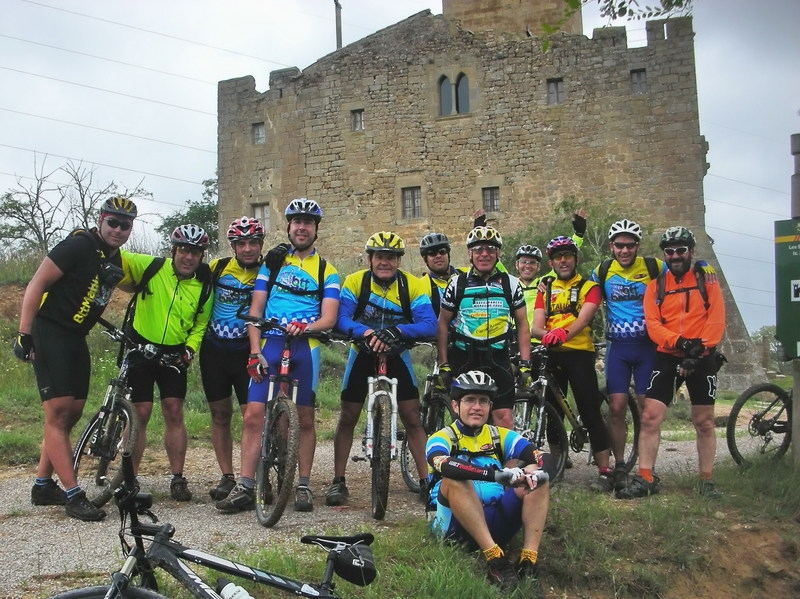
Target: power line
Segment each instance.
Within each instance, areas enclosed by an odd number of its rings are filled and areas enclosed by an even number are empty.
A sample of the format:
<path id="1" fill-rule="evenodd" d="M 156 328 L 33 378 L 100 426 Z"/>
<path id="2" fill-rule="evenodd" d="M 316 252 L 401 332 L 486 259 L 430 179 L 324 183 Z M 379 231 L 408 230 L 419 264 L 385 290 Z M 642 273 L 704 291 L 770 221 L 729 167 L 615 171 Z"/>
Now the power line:
<path id="1" fill-rule="evenodd" d="M 706 225 L 705 229 L 710 229 L 718 231 L 735 234 L 741 236 L 749 237 L 754 239 L 763 240 L 767 241 L 774 242 L 774 237 L 767 237 L 759 236 L 732 230 L 722 228 L 709 225 Z"/>
<path id="2" fill-rule="evenodd" d="M 777 193 L 788 196 L 789 192 L 783 190 L 779 190 L 743 181 L 740 180 L 722 176 L 720 175 L 708 174 L 707 176 L 729 181 L 749 186 L 760 189 Z"/>
<path id="3" fill-rule="evenodd" d="M 61 7 L 49 5 L 31 0 L 20 0 L 24 2 L 42 7 L 67 13 L 86 18 L 134 30 L 143 32 L 162 37 L 208 48 L 219 51 L 278 65 L 282 67 L 289 67 L 293 66 L 246 53 L 201 42 L 132 25 L 98 17 L 75 11 L 68 10 Z"/>
<path id="4" fill-rule="evenodd" d="M 51 80 L 67 84 L 121 96 L 153 103 L 216 117 L 216 113 L 209 112 L 201 110 L 178 105 L 133 95 L 79 83 L 21 70 L 3 66 L 0 66 L 0 69 L 6 70 L 22 74 Z"/>
<path id="5" fill-rule="evenodd" d="M 751 287 L 747 287 L 728 283 L 728 287 L 747 290 L 748 291 L 752 291 L 764 293 L 768 293 L 774 295 L 775 291 L 767 289 L 758 289 Z"/>
<path id="6" fill-rule="evenodd" d="M 748 206 L 726 202 L 709 198 L 706 196 L 704 201 L 716 203 L 731 206 L 736 208 L 749 210 L 766 214 L 768 214 L 784 218 L 788 218 L 788 215 L 786 213 L 782 213 L 759 209 Z"/>
<path id="7" fill-rule="evenodd" d="M 774 261 L 759 260 L 759 259 L 737 256 L 733 255 L 719 252 L 715 252 L 715 256 L 725 256 L 725 257 L 754 262 L 771 265 L 774 265 Z"/>
<path id="8" fill-rule="evenodd" d="M 93 126 L 54 118 L 1 107 L 0 110 L 22 115 L 33 117 L 80 127 L 114 134 L 163 144 L 212 154 L 216 154 L 216 151 L 206 149 L 153 138 Z"/>
<path id="9" fill-rule="evenodd" d="M 184 79 L 204 84 L 217 86 L 217 82 L 208 81 L 180 74 L 170 72 L 122 61 L 87 53 L 47 44 L 0 33 L 0 37 L 53 49 L 63 52 L 70 53 L 112 63 L 165 75 Z"/>

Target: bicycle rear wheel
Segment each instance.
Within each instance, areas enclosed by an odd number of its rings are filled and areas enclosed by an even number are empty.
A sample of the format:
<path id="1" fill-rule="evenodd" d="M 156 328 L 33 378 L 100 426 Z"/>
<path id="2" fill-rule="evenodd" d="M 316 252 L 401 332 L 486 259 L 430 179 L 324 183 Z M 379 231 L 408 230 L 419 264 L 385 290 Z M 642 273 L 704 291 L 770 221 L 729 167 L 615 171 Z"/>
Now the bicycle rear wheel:
<path id="1" fill-rule="evenodd" d="M 567 432 L 562 418 L 555 407 L 549 402 L 545 400 L 542 418 L 541 427 L 537 427 L 539 416 L 537 398 L 530 393 L 517 393 L 513 409 L 513 415 L 515 430 L 533 444 L 536 449 L 549 452 L 553 458 L 553 464 L 549 482 L 554 483 L 562 478 L 570 448 Z"/>
<path id="2" fill-rule="evenodd" d="M 121 396 L 115 398 L 113 410 L 103 415 L 99 412 L 93 416 L 80 435 L 73 451 L 72 461 L 77 483 L 85 492 L 87 497 L 96 507 L 100 507 L 110 500 L 114 491 L 122 482 L 121 456 L 124 451 L 134 452 L 137 446 L 139 433 L 139 423 L 138 416 L 132 404 Z"/>
<path id="3" fill-rule="evenodd" d="M 450 424 L 456 419 L 446 395 L 439 393 L 435 393 L 427 399 L 427 410 L 421 410 L 421 416 L 423 428 L 428 436 Z M 413 492 L 419 493 L 419 480 L 413 476 L 417 469 L 409 447 L 407 437 L 404 436 L 401 443 L 400 464 L 403 479 L 407 487 Z M 428 472 L 418 473 L 420 477 L 426 477 Z"/>
<path id="4" fill-rule="evenodd" d="M 110 586 L 96 586 L 79 589 L 69 591 L 52 596 L 50 599 L 104 599 L 111 588 Z M 167 599 L 162 595 L 146 589 L 133 587 L 129 587 L 121 592 L 122 599 Z"/>
<path id="5" fill-rule="evenodd" d="M 638 403 L 636 397 L 629 391 L 628 393 L 627 404 L 624 421 L 625 439 L 625 447 L 623 459 L 616 462 L 616 468 L 624 468 L 626 473 L 630 473 L 635 465 L 638 458 L 638 444 L 641 422 Z M 608 396 L 605 389 L 601 389 L 601 414 L 608 430 L 608 417 L 609 409 Z"/>
<path id="6" fill-rule="evenodd" d="M 282 516 L 293 490 L 299 447 L 299 422 L 295 404 L 287 398 L 279 397 L 272 401 L 268 408 L 269 416 L 265 422 L 265 430 L 262 439 L 263 445 L 257 468 L 256 479 L 256 513 L 259 523 L 266 527 L 274 526 Z"/>
<path id="7" fill-rule="evenodd" d="M 378 521 L 384 518 L 388 502 L 390 466 L 391 458 L 391 405 L 387 395 L 381 394 L 376 399 L 373 409 L 373 435 L 374 439 L 373 454 L 371 461 L 372 494 L 372 517 Z"/>
<path id="8" fill-rule="evenodd" d="M 773 383 L 762 383 L 750 387 L 737 398 L 729 414 L 726 432 L 727 445 L 734 460 L 741 466 L 749 466 L 757 459 L 778 459 L 786 453 L 791 441 L 791 416 L 792 400 L 788 392 Z"/>

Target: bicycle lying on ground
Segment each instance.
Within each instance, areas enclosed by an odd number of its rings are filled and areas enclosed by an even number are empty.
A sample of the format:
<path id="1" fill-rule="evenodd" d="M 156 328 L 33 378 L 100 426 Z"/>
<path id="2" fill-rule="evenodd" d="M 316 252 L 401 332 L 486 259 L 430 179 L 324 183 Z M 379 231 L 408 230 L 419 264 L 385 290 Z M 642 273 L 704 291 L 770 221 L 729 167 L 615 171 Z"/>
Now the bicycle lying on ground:
<path id="1" fill-rule="evenodd" d="M 264 331 L 271 330 L 282 332 L 283 344 L 278 375 L 270 375 L 264 424 L 262 433 L 261 450 L 256 471 L 256 515 L 260 524 L 266 527 L 274 526 L 280 519 L 289 501 L 293 489 L 299 451 L 300 427 L 296 404 L 298 387 L 298 381 L 289 377 L 292 341 L 297 338 L 289 335 L 286 328 L 275 321 L 251 316 L 245 313 L 246 305 L 236 316 Z M 328 333 L 308 331 L 299 335 L 327 342 L 329 338 Z M 278 387 L 277 396 L 274 392 L 277 383 Z"/>
<path id="2" fill-rule="evenodd" d="M 106 329 L 102 332 L 123 345 L 124 350 L 117 377 L 109 381 L 104 400 L 97 412 L 91 418 L 78 438 L 72 455 L 73 467 L 78 483 L 86 493 L 88 499 L 97 507 L 101 507 L 112 497 L 113 491 L 122 481 L 122 472 L 119 466 L 119 458 L 122 452 L 136 450 L 139 433 L 139 422 L 137 413 L 130 400 L 130 389 L 127 382 L 131 352 L 137 351 L 148 359 L 159 359 L 165 366 L 171 366 L 178 354 L 162 354 L 154 344 L 138 344 L 109 322 L 101 318 L 98 322 Z"/>
<path id="3" fill-rule="evenodd" d="M 455 416 L 450 405 L 450 396 L 446 389 L 439 387 L 435 384 L 439 377 L 438 364 L 436 357 L 436 349 L 435 340 L 418 340 L 415 345 L 425 346 L 433 348 L 434 357 L 432 371 L 426 377 L 420 408 L 420 420 L 427 436 L 445 427 L 455 420 Z M 419 479 L 413 475 L 416 471 L 416 466 L 411 453 L 407 437 L 402 435 L 400 454 L 400 467 L 404 482 L 413 493 L 420 493 Z M 419 473 L 420 477 L 425 477 L 427 473 Z"/>
<path id="4" fill-rule="evenodd" d="M 156 568 L 165 571 L 195 597 L 202 599 L 220 599 L 218 592 L 186 563 L 191 562 L 218 572 L 275 588 L 297 596 L 319 599 L 332 599 L 339 596 L 335 593 L 334 573 L 351 583 L 363 586 L 371 583 L 376 575 L 373 552 L 370 546 L 374 539 L 373 534 L 363 533 L 351 536 L 305 536 L 300 539 L 302 543 L 316 545 L 328 552 L 322 581 L 318 583 L 305 582 L 187 547 L 174 540 L 175 528 L 169 523 L 155 524 L 158 520 L 151 511 L 152 496 L 140 493 L 133 472 L 131 456 L 126 452 L 122 457 L 123 483 L 114 493 L 121 520 L 119 537 L 125 559 L 122 568 L 113 574 L 109 585 L 79 589 L 56 595 L 53 599 L 166 599 L 158 592 L 158 584 L 154 575 Z M 153 524 L 139 522 L 139 515 L 148 515 Z"/>
<path id="5" fill-rule="evenodd" d="M 556 381 L 552 372 L 548 367 L 548 351 L 543 346 L 537 345 L 531 349 L 532 362 L 538 363 L 538 375 L 527 390 L 518 390 L 513 409 L 514 428 L 539 449 L 550 452 L 556 461 L 551 483 L 559 480 L 563 474 L 569 450 L 579 453 L 583 451 L 589 440 L 588 432 L 579 415 L 572 407 Z M 638 458 L 638 441 L 640 426 L 640 418 L 638 404 L 635 397 L 629 395 L 626 414 L 626 436 L 631 440 L 626 445 L 625 459 L 619 466 L 629 473 Z M 607 421 L 608 398 L 601 393 L 601 412 Z M 552 393 L 555 403 L 548 399 L 547 389 Z M 589 447 L 589 462 L 592 458 L 591 446 Z M 570 425 L 569 434 L 564 422 Z"/>
<path id="6" fill-rule="evenodd" d="M 782 457 L 787 451 L 791 443 L 793 400 L 793 389 L 785 390 L 773 383 L 760 383 L 752 386 L 743 392 L 735 401 L 729 415 L 726 431 L 727 445 L 734 460 L 741 466 L 748 466 L 758 459 L 771 458 L 776 459 Z"/>

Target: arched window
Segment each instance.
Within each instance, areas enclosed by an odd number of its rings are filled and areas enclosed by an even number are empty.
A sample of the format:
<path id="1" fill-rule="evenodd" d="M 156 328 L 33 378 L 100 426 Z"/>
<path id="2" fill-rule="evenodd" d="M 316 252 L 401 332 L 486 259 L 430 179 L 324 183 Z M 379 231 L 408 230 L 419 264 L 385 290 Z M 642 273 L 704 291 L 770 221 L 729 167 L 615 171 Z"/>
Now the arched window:
<path id="1" fill-rule="evenodd" d="M 442 76 L 439 81 L 439 93 L 440 115 L 445 116 L 452 114 L 452 88 L 448 77 Z"/>
<path id="2" fill-rule="evenodd" d="M 459 114 L 469 113 L 470 109 L 469 104 L 469 83 L 467 75 L 462 73 L 457 77 L 456 88 L 456 112 Z"/>

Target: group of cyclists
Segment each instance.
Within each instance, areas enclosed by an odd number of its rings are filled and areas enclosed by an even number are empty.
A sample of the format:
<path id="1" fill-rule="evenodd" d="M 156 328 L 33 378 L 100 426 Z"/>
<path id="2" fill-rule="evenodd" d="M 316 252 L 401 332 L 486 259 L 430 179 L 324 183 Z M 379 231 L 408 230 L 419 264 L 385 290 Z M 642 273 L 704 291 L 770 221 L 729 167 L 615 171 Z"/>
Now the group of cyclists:
<path id="1" fill-rule="evenodd" d="M 69 433 L 81 415 L 88 391 L 89 357 L 85 339 L 118 284 L 137 293 L 129 331 L 137 342 L 152 343 L 176 358 L 169 365 L 138 356 L 131 363 L 132 398 L 142 426 L 134 461 L 138 471 L 157 384 L 166 425 L 164 442 L 172 475 L 170 493 L 173 499 L 187 502 L 192 496 L 183 473 L 187 442 L 183 413 L 188 368 L 198 350 L 202 385 L 210 407 L 212 443 L 222 476 L 210 493 L 219 512 L 232 513 L 255 508 L 255 478 L 270 375 L 277 375 L 284 334 L 293 337 L 290 377 L 298 380 L 297 404 L 300 426 L 299 478 L 295 493 L 295 511 L 314 510 L 311 476 L 316 440 L 314 412 L 320 367 L 320 342 L 302 332 L 337 330 L 352 340 L 341 388 L 340 409 L 334 442 L 334 473 L 324 503 L 338 507 L 348 501 L 346 467 L 376 353 L 387 353 L 387 376 L 397 379 L 398 410 L 420 478 L 420 495 L 435 511 L 431 529 L 442 537 L 466 541 L 483 552 L 490 580 L 508 589 L 527 577 L 536 578 L 539 545 L 548 508 L 550 454 L 570 450 L 554 446 L 544 455 L 513 431 L 512 410 L 515 390 L 530 384 L 532 343 L 548 349 L 556 381 L 565 390 L 569 385 L 588 433 L 599 475 L 590 488 L 629 499 L 658 493 L 660 480 L 653 474 L 661 423 L 677 385 L 687 382 L 698 443 L 702 495 L 719 495 L 710 477 L 714 455 L 713 406 L 719 360 L 715 350 L 724 331 L 724 304 L 712 268 L 692 264 L 696 239 L 686 227 L 671 227 L 661 236 L 662 260 L 639 257 L 642 227 L 627 218 L 611 224 L 608 236 L 612 259 L 597 266 L 587 280 L 576 271 L 586 224 L 585 212 L 575 212 L 572 235 L 553 238 L 543 250 L 523 243 L 514 254 L 518 277 L 507 273 L 499 259 L 503 238 L 479 213 L 465 240 L 469 266 L 457 269 L 450 263 L 451 243 L 444 233 L 426 233 L 418 247 L 427 272 L 419 278 L 401 268 L 407 245 L 396 233 L 381 231 L 366 240 L 367 267 L 340 280 L 338 272 L 314 247 L 323 213 L 318 203 L 308 198 L 293 199 L 285 210 L 288 241 L 264 252 L 265 229 L 255 217 L 235 218 L 226 232 L 233 256 L 203 263 L 209 236 L 197 225 L 179 225 L 171 235 L 172 255 L 166 260 L 122 250 L 138 212 L 132 201 L 117 196 L 104 202 L 96 228 L 72 234 L 48 253 L 25 292 L 14 350 L 19 358 L 33 362 L 46 417 L 41 457 L 31 495 L 35 505 L 64 505 L 68 515 L 83 520 L 101 520 L 106 514 L 87 500 L 72 471 Z M 450 392 L 456 422 L 427 438 L 419 417 L 419 393 L 411 362 L 410 343 L 436 336 L 440 372 L 436 384 Z M 625 409 L 632 376 L 642 410 L 639 471 L 634 476 L 610 461 L 624 462 Z M 606 308 L 606 378 L 611 406 L 607 427 L 601 415 L 591 322 L 601 304 Z M 231 427 L 234 393 L 243 417 L 239 477 L 235 476 Z M 286 332 L 250 327 L 237 315 L 244 305 L 251 316 L 278 321 Z M 515 564 L 506 558 L 502 548 L 519 529 L 524 530 L 523 549 Z M 551 272 L 538 273 L 546 257 Z"/>

